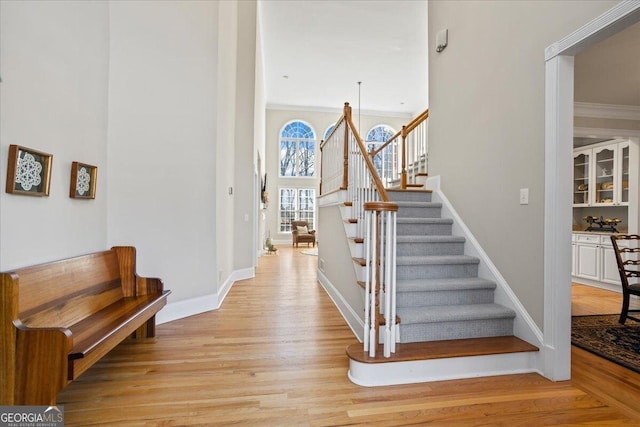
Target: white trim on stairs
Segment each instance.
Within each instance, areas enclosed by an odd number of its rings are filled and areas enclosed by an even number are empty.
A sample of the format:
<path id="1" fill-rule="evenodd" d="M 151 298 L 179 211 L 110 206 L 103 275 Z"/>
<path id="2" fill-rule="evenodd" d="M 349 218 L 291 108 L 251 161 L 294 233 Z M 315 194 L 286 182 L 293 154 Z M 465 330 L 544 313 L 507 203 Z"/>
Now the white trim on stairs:
<path id="1" fill-rule="evenodd" d="M 527 373 L 540 373 L 537 367 L 538 352 L 524 352 L 503 354 L 411 361 L 387 363 L 363 363 L 350 359 L 348 378 L 357 385 L 370 387 L 417 383 L 470 378 Z"/>
<path id="2" fill-rule="evenodd" d="M 253 267 L 232 272 L 225 282 L 220 288 L 217 293 L 211 294 L 171 303 L 168 303 L 156 316 L 156 323 L 161 324 L 187 317 L 218 309 L 222 306 L 223 301 L 233 285 L 237 281 L 248 279 L 255 277 L 255 271 Z"/>

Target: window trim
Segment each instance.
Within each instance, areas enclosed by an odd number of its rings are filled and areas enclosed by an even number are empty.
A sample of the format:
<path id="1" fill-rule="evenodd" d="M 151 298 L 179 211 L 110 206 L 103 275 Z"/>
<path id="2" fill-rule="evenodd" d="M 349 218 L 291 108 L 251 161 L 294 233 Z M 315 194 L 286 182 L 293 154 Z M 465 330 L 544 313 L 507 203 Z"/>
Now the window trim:
<path id="1" fill-rule="evenodd" d="M 318 144 L 317 133 L 312 125 L 306 121 L 301 119 L 294 119 L 285 123 L 281 128 L 278 135 L 278 177 L 285 179 L 313 179 L 317 178 L 318 154 L 319 147 Z M 300 170 L 300 142 L 313 142 L 313 161 L 314 165 L 312 174 L 302 176 L 298 175 Z M 295 142 L 295 154 L 294 175 L 283 175 L 281 161 L 282 145 L 283 141 L 291 142 Z M 283 132 L 287 126 L 295 122 L 300 122 L 309 128 L 313 135 L 313 138 L 288 137 L 283 136 Z"/>
<path id="2" fill-rule="evenodd" d="M 296 213 L 303 212 L 312 212 L 312 228 L 315 228 L 317 223 L 317 189 L 312 187 L 296 186 L 289 186 L 283 185 L 278 187 L 278 197 L 277 201 L 278 205 L 277 216 L 277 229 L 279 234 L 291 234 L 292 230 L 286 231 L 282 231 L 282 219 L 281 200 L 282 190 L 288 189 L 289 190 L 295 190 L 296 194 L 294 199 L 295 203 L 295 208 L 292 212 L 294 213 L 294 218 L 298 218 Z M 309 190 L 313 191 L 313 195 L 314 203 L 312 211 L 300 211 L 299 206 L 299 190 Z M 293 219 L 298 221 L 299 219 Z"/>

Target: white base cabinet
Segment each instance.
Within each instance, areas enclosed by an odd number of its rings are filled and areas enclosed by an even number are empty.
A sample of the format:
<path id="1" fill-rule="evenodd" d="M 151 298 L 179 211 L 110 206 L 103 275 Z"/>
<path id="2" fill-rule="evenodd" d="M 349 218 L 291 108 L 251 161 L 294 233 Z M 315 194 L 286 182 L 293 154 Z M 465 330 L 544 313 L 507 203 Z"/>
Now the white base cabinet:
<path id="1" fill-rule="evenodd" d="M 621 285 L 614 253 L 609 235 L 605 234 L 581 233 L 574 233 L 572 237 L 572 251 L 573 255 L 572 274 L 572 280 L 577 283 L 581 283 L 621 292 Z"/>

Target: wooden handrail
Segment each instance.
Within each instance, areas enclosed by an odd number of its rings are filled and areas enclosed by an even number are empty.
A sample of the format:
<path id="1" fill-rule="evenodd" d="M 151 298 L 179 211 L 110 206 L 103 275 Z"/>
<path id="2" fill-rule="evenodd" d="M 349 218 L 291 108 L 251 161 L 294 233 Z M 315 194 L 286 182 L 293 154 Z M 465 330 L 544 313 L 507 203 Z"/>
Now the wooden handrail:
<path id="1" fill-rule="evenodd" d="M 409 133 L 414 129 L 421 123 L 429 117 L 429 109 L 426 109 L 426 110 L 417 116 L 405 126 L 405 135 Z"/>
<path id="2" fill-rule="evenodd" d="M 414 129 L 421 123 L 429 117 L 429 110 L 427 109 L 421 113 L 409 122 L 407 125 L 403 126 L 403 129 L 397 132 L 387 141 L 375 150 L 373 150 L 369 153 L 371 157 L 374 157 L 385 148 L 394 141 L 401 136 L 405 137 Z"/>
<path id="3" fill-rule="evenodd" d="M 337 130 L 344 119 L 344 115 L 345 114 L 341 115 L 337 122 L 335 123 L 334 127 L 330 133 L 325 139 L 321 141 L 320 148 L 321 150 L 323 147 L 331 137 L 336 131 Z"/>
<path id="4" fill-rule="evenodd" d="M 371 151 L 369 154 L 371 157 L 375 157 L 378 153 L 385 149 L 388 145 L 395 141 L 398 137 L 402 135 L 402 131 L 403 130 L 399 131 L 395 134 L 387 141 L 379 147 L 376 149 Z"/>
<path id="5" fill-rule="evenodd" d="M 347 103 L 345 106 L 345 119 L 355 139 L 366 164 L 368 170 L 372 178 L 381 201 L 386 202 L 390 202 L 388 195 L 371 159 L 362 140 L 362 139 L 356 129 L 355 125 L 352 120 L 351 113 L 351 108 Z"/>

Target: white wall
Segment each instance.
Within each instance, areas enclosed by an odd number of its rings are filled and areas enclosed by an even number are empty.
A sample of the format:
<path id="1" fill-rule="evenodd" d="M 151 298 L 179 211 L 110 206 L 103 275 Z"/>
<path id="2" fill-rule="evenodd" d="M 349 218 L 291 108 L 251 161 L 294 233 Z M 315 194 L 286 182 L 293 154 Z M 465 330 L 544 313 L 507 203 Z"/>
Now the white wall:
<path id="1" fill-rule="evenodd" d="M 291 233 L 278 233 L 278 200 L 279 188 L 283 187 L 290 188 L 316 188 L 316 196 L 319 196 L 320 170 L 320 141 L 324 136 L 326 129 L 337 121 L 342 114 L 340 110 L 333 112 L 324 112 L 308 110 L 290 109 L 292 110 L 268 108 L 266 115 L 266 146 L 269 204 L 266 214 L 266 223 L 267 231 L 275 242 L 281 244 L 291 244 Z M 279 137 L 283 127 L 292 120 L 301 120 L 311 125 L 316 134 L 317 141 L 316 148 L 316 176 L 312 178 L 279 178 Z M 361 114 L 359 118 L 357 109 L 353 108 L 352 117 L 356 127 L 360 124 L 361 134 L 363 138 L 372 127 L 383 124 L 390 126 L 397 131 L 401 130 L 402 126 L 412 119 L 408 116 L 385 116 L 369 114 Z M 318 224 L 318 240 L 320 240 L 322 231 Z"/>
<path id="2" fill-rule="evenodd" d="M 536 1 L 507 2 L 499 1 L 458 1 L 454 2 L 429 2 L 430 171 L 430 175 L 441 175 L 443 190 L 539 327 L 543 327 L 544 92 L 545 74 L 544 49 L 613 6 L 617 1 L 591 1 L 587 2 L 559 1 L 550 2 Z M 445 28 L 449 29 L 449 45 L 441 54 L 435 53 L 435 34 Z M 519 188 L 529 188 L 529 205 L 519 205 Z"/>
<path id="3" fill-rule="evenodd" d="M 83 2 L 37 1 L 0 1 L 0 8 L 0 148 L 0 271 L 105 249 L 107 245 L 106 218 L 108 169 L 106 160 L 107 128 L 107 96 L 109 45 L 109 15 L 107 3 L 102 1 Z M 53 154 L 50 196 L 42 198 L 5 194 L 7 156 L 10 143 L 20 145 Z M 98 166 L 96 200 L 69 199 L 71 161 L 78 161 Z"/>
<path id="4" fill-rule="evenodd" d="M 254 149 L 256 153 L 255 166 L 259 180 L 261 186 L 262 180 L 266 171 L 266 153 L 265 135 L 266 131 L 266 95 L 264 61 L 260 23 L 259 16 L 257 20 L 256 41 L 255 93 L 254 114 Z M 261 211 L 257 213 L 257 228 L 255 248 L 258 253 L 262 250 L 266 237 L 266 211 Z M 261 194 L 261 187 L 256 190 Z M 258 16 L 260 13 L 260 8 L 258 5 Z M 258 207 L 260 210 L 260 203 Z"/>
<path id="5" fill-rule="evenodd" d="M 218 267 L 216 274 L 217 286 L 221 287 L 233 270 L 233 255 L 236 242 L 233 236 L 234 209 L 233 196 L 229 194 L 229 189 L 234 186 L 235 128 L 236 85 L 237 15 L 237 2 L 223 1 L 219 3 L 218 38 L 218 77 L 217 82 L 218 100 L 215 154 L 216 158 L 215 164 L 216 238 L 216 248 Z"/>
<path id="6" fill-rule="evenodd" d="M 216 130 L 215 126 L 217 94 L 218 2 L 144 1 L 110 2 L 111 23 L 108 163 L 110 177 L 109 182 L 108 231 L 110 244 L 129 244 L 138 247 L 138 273 L 163 277 L 165 287 L 173 291 L 171 302 L 216 293 L 216 249 L 215 240 L 216 196 Z"/>
<path id="7" fill-rule="evenodd" d="M 256 40 L 257 6 L 256 2 L 240 1 L 237 7 L 238 18 L 237 59 L 236 78 L 235 131 L 234 184 L 233 202 L 234 206 L 233 237 L 236 242 L 242 242 L 233 246 L 234 270 L 241 270 L 254 267 L 255 262 L 254 242 L 257 231 L 255 218 L 258 214 L 257 205 L 258 201 L 255 186 L 254 174 L 255 170 L 254 115 L 256 77 Z"/>

